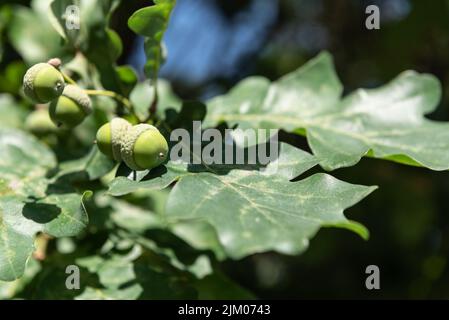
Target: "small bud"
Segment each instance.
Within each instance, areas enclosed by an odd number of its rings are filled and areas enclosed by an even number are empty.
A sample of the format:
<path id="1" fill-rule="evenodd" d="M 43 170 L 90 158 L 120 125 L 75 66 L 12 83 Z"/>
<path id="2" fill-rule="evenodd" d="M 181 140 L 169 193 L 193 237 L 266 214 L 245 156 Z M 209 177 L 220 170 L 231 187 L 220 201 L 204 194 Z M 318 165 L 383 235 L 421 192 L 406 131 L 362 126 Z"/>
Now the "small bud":
<path id="1" fill-rule="evenodd" d="M 58 58 L 53 58 L 49 60 L 46 62 L 56 68 L 59 68 L 60 67 L 62 63 L 60 59 Z"/>

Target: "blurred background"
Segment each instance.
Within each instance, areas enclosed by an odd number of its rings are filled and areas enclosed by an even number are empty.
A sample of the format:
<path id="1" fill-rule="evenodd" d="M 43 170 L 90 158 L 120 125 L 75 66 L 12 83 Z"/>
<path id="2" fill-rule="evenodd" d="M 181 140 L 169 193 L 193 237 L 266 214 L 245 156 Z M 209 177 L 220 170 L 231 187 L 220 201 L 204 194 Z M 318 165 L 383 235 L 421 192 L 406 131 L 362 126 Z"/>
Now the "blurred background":
<path id="1" fill-rule="evenodd" d="M 443 85 L 443 98 L 438 109 L 429 118 L 440 121 L 449 121 L 449 0 L 424 1 L 408 0 L 178 0 L 165 39 L 168 56 L 160 75 L 171 82 L 177 94 L 184 98 L 204 100 L 226 92 L 242 78 L 252 75 L 261 75 L 273 80 L 299 67 L 322 50 L 331 52 L 346 93 L 360 87 L 375 87 L 383 84 L 408 68 L 438 76 Z M 363 223 L 371 232 L 370 241 L 364 241 L 351 232 L 337 229 L 322 229 L 311 242 L 309 250 L 299 256 L 285 256 L 273 253 L 253 255 L 240 261 L 226 261 L 222 268 L 230 277 L 262 298 L 449 298 L 449 174 L 372 159 L 363 159 L 357 166 L 334 171 L 332 175 L 351 183 L 380 186 L 376 192 L 346 212 L 349 218 Z M 127 18 L 138 8 L 148 5 L 149 1 L 123 1 L 112 18 L 111 26 L 123 39 L 123 52 L 119 60 L 119 64 L 131 64 L 141 76 L 145 59 L 141 39 L 135 36 L 126 25 Z M 21 82 L 5 81 L 26 68 L 13 45 L 2 40 L 0 66 L 0 92 L 15 93 Z M 381 289 L 368 291 L 365 287 L 365 268 L 372 264 L 379 266 L 381 274 L 380 283 Z M 380 30 L 367 30 L 365 8 L 373 3 L 380 8 Z M 2 31 L 7 28 L 9 12 L 0 10 L 0 38 L 5 36 Z M 28 1 L 2 1 L 0 5 L 8 2 L 28 5 Z"/>

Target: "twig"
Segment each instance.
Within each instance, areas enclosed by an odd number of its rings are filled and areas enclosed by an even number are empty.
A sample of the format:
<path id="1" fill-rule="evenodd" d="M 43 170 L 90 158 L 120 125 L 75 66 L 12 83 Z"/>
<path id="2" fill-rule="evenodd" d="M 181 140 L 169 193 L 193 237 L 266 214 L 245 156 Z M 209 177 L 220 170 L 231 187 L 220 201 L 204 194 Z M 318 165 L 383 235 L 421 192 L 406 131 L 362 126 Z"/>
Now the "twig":
<path id="1" fill-rule="evenodd" d="M 71 77 L 66 74 L 62 72 L 61 73 L 63 76 L 64 80 L 68 83 L 73 85 L 77 85 L 76 81 L 71 78 Z"/>
<path id="2" fill-rule="evenodd" d="M 110 97 L 114 99 L 126 107 L 130 113 L 134 115 L 139 121 L 140 123 L 140 120 L 136 113 L 132 104 L 127 98 L 113 91 L 105 90 L 85 90 L 85 93 L 92 96 L 105 96 Z"/>

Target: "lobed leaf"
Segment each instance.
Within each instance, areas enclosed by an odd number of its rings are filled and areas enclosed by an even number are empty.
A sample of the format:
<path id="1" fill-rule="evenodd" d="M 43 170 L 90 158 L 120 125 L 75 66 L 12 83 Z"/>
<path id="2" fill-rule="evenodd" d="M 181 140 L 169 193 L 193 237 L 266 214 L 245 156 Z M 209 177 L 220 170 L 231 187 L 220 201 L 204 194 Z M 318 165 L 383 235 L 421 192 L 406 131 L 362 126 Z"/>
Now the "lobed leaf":
<path id="1" fill-rule="evenodd" d="M 150 79 L 157 79 L 159 69 L 165 58 L 164 49 L 162 42 L 163 35 L 168 25 L 170 14 L 175 4 L 175 0 L 166 0 L 164 1 L 156 1 L 156 5 L 143 8 L 138 10 L 129 18 L 128 23 L 129 28 L 137 34 L 144 36 L 145 38 L 144 44 L 147 61 L 145 67 L 146 73 Z"/>
<path id="2" fill-rule="evenodd" d="M 85 156 L 79 159 L 67 161 L 60 164 L 58 173 L 56 174 L 55 178 L 59 178 L 63 177 L 67 175 L 76 174 L 82 174 L 86 176 L 88 180 L 94 180 L 99 178 L 105 175 L 112 170 L 116 166 L 115 162 L 100 152 L 98 148 L 95 145 Z"/>
<path id="3" fill-rule="evenodd" d="M 59 36 L 53 29 L 48 19 L 47 7 L 49 4 L 49 0 L 33 0 L 31 3 L 31 9 L 23 6 L 18 6 L 14 7 L 14 15 L 8 30 L 8 36 L 10 41 L 13 46 L 20 54 L 27 64 L 32 64 L 48 60 L 51 57 L 59 57 L 63 58 L 68 54 L 67 49 L 60 45 Z"/>
<path id="4" fill-rule="evenodd" d="M 56 188 L 46 177 L 47 171 L 55 166 L 56 162 L 53 154 L 47 147 L 39 142 L 33 137 L 20 131 L 12 129 L 0 129 L 0 153 L 3 157 L 0 161 L 0 280 L 11 281 L 22 276 L 27 261 L 34 249 L 33 244 L 36 233 L 43 232 L 55 237 L 74 236 L 87 226 L 87 216 L 83 203 L 83 199 L 91 194 L 79 195 L 66 188 Z"/>
<path id="5" fill-rule="evenodd" d="M 236 167 L 227 171 L 215 172 L 199 171 L 191 166 L 171 163 L 148 173 L 143 173 L 134 181 L 124 177 L 119 177 L 112 181 L 109 192 L 114 195 L 123 195 L 143 188 L 158 189 L 163 188 L 175 181 L 177 182 L 170 194 L 166 208 L 166 218 L 173 223 L 186 222 L 205 223 L 213 227 L 220 244 L 228 257 L 239 258 L 254 253 L 273 250 L 289 254 L 299 253 L 307 247 L 310 238 L 323 226 L 335 226 L 350 229 L 365 238 L 368 236 L 367 230 L 360 224 L 347 220 L 342 212 L 371 193 L 376 188 L 349 184 L 336 179 L 326 174 L 317 174 L 297 182 L 289 181 L 316 165 L 317 160 L 309 154 L 286 144 L 282 144 L 278 159 L 272 162 L 263 170 L 246 170 Z"/>
<path id="6" fill-rule="evenodd" d="M 196 298 L 196 291 L 186 283 L 179 283 L 179 275 L 159 270 L 150 259 L 141 254 L 141 249 L 133 250 L 140 247 L 134 247 L 132 251 L 126 255 L 114 255 L 108 258 L 96 256 L 78 259 L 78 264 L 88 268 L 90 272 L 94 273 L 98 275 L 99 282 L 95 288 L 91 285 L 86 287 L 82 294 L 76 297 L 76 299 L 102 300 L 119 299 L 129 300 L 142 299 L 177 299 Z"/>
<path id="7" fill-rule="evenodd" d="M 407 164 L 419 165 L 435 170 L 449 170 L 449 124 L 428 120 L 423 116 L 434 110 L 440 100 L 441 88 L 437 79 L 431 75 L 407 71 L 401 74 L 389 83 L 377 89 L 361 89 L 341 99 L 343 88 L 335 72 L 331 57 L 328 53 L 323 53 L 302 67 L 272 83 L 261 77 L 252 77 L 243 81 L 227 94 L 213 99 L 209 102 L 206 124 L 213 125 L 224 122 L 246 128 L 275 128 L 306 135 L 310 146 L 314 154 L 319 160 L 322 167 L 329 170 L 356 164 L 362 156 L 369 156 L 396 161 Z"/>

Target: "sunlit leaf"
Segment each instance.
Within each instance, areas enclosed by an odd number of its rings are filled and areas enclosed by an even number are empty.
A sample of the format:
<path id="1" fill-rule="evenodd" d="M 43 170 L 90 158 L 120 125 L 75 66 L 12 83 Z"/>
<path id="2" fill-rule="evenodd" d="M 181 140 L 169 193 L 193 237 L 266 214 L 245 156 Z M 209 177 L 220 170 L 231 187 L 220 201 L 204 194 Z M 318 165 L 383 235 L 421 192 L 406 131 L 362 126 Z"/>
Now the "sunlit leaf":
<path id="1" fill-rule="evenodd" d="M 19 131 L 8 129 L 0 129 L 0 152 L 3 156 L 0 162 L 0 280 L 10 281 L 21 277 L 25 269 L 26 262 L 34 249 L 33 243 L 35 235 L 40 231 L 56 237 L 73 236 L 77 234 L 86 227 L 88 221 L 83 202 L 84 197 L 90 194 L 80 195 L 69 192 L 70 188 L 59 188 L 52 186 L 52 182 L 46 178 L 47 171 L 55 166 L 55 160 L 51 151 L 33 137 Z"/>
<path id="2" fill-rule="evenodd" d="M 220 174 L 205 171 L 201 172 L 192 171 L 191 167 L 170 162 L 166 165 L 139 177 L 134 181 L 125 177 L 118 177 L 111 183 L 109 193 L 116 195 L 121 195 L 135 191 L 141 188 L 157 189 L 166 187 L 173 182 L 178 181 L 169 195 L 166 211 L 167 219 L 173 222 L 201 221 L 207 223 L 215 229 L 219 242 L 228 256 L 235 258 L 239 258 L 249 254 L 271 250 L 292 254 L 300 252 L 306 248 L 311 237 L 323 226 L 334 226 L 346 228 L 354 231 L 364 238 L 368 236 L 367 230 L 359 224 L 346 219 L 343 214 L 344 209 L 356 204 L 376 188 L 349 184 L 325 174 L 317 174 L 296 182 L 288 181 L 313 167 L 317 163 L 316 159 L 307 153 L 283 143 L 278 159 L 270 163 L 264 170 L 239 170 L 238 166 L 226 173 Z"/>
<path id="3" fill-rule="evenodd" d="M 145 72 L 150 79 L 154 79 L 157 78 L 159 69 L 164 60 L 164 48 L 162 43 L 161 43 L 163 35 L 168 25 L 170 14 L 175 4 L 175 0 L 167 0 L 165 1 L 157 1 L 155 5 L 137 10 L 128 20 L 128 27 L 136 33 L 145 37 L 144 46 L 147 59 L 145 66 Z"/>
<path id="4" fill-rule="evenodd" d="M 424 115 L 433 111 L 439 102 L 441 94 L 440 84 L 434 76 L 408 71 L 403 73 L 386 85 L 377 89 L 359 90 L 341 99 L 342 86 L 336 75 L 330 55 L 323 53 L 296 71 L 287 75 L 272 83 L 261 77 L 254 77 L 244 80 L 227 94 L 213 99 L 209 102 L 206 123 L 212 125 L 224 122 L 246 128 L 280 128 L 301 134 L 305 132 L 311 149 L 325 169 L 332 169 L 354 165 L 365 155 L 388 159 L 408 164 L 420 165 L 436 170 L 449 170 L 449 124 L 426 119 Z"/>

